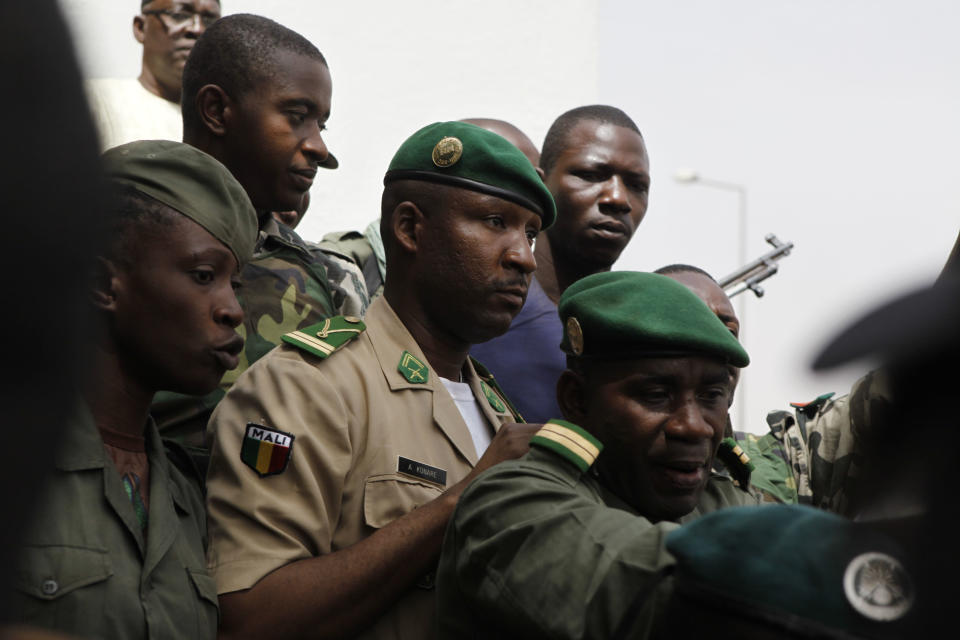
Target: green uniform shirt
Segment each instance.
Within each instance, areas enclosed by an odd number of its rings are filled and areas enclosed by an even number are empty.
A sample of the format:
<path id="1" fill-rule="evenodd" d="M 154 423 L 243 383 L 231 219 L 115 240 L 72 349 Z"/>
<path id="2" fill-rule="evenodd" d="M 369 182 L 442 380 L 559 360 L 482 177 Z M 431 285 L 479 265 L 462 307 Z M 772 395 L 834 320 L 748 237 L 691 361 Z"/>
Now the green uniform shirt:
<path id="1" fill-rule="evenodd" d="M 14 578 L 15 591 L 9 609 L 19 616 L 18 622 L 58 630 L 80 638 L 153 639 L 215 639 L 218 617 L 216 588 L 205 567 L 204 552 L 206 529 L 202 497 L 167 459 L 156 427 L 151 419 L 145 433 L 150 472 L 149 524 L 145 540 L 133 508 L 89 412 L 84 408 L 67 430 L 33 524 L 19 553 L 21 564 Z"/>
<path id="2" fill-rule="evenodd" d="M 463 494 L 448 527 L 437 575 L 440 638 L 578 638 L 647 637 L 670 591 L 669 572 L 675 560 L 664 548 L 665 536 L 679 525 L 672 522 L 652 523 L 603 487 L 590 471 L 582 474 L 575 466 L 551 451 L 534 448 L 523 458 L 499 464 L 483 474 Z M 735 487 L 731 480 L 716 476 L 710 479 L 697 507 L 681 523 L 723 507 L 757 503 L 757 498 Z"/>

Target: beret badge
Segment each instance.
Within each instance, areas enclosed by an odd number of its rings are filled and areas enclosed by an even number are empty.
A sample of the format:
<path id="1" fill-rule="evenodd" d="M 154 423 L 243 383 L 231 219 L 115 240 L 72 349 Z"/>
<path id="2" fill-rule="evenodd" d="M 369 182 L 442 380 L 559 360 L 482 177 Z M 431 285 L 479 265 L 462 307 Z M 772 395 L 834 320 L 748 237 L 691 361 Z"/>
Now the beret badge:
<path id="1" fill-rule="evenodd" d="M 450 136 L 441 139 L 434 147 L 432 153 L 432 162 L 439 168 L 445 168 L 456 164 L 461 158 L 463 151 L 463 145 L 460 139 Z"/>
<path id="2" fill-rule="evenodd" d="M 566 326 L 566 331 L 570 346 L 573 353 L 578 356 L 583 353 L 584 343 L 583 333 L 580 324 L 576 318 L 572 316 L 567 319 Z"/>

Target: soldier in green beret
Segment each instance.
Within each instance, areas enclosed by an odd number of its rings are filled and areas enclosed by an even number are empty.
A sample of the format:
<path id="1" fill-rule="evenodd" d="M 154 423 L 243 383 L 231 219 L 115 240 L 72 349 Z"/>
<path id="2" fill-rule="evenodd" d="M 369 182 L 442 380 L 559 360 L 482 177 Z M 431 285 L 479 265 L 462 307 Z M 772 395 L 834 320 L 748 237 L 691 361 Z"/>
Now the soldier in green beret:
<path id="1" fill-rule="evenodd" d="M 421 128 L 401 145 L 385 174 L 381 226 L 388 264 L 384 295 L 373 302 L 365 318 L 338 317 L 285 334 L 284 343 L 242 374 L 212 415 L 214 441 L 208 479 L 211 565 L 220 595 L 223 637 L 274 637 L 433 638 L 435 615 L 434 572 L 446 523 L 463 489 L 481 470 L 524 453 L 536 425 L 523 425 L 491 375 L 467 356 L 471 345 L 505 332 L 523 304 L 534 263 L 532 245 L 538 233 L 556 219 L 553 199 L 528 159 L 504 138 L 468 123 L 440 122 Z"/>
<path id="2" fill-rule="evenodd" d="M 531 440 L 531 451 L 521 459 L 501 464 L 484 474 L 463 493 L 447 530 L 437 577 L 441 637 L 607 638 L 644 636 L 652 630 L 667 587 L 663 579 L 674 561 L 664 547 L 665 535 L 683 523 L 723 507 L 758 503 L 757 499 L 710 469 L 724 430 L 733 385 L 727 366 L 744 367 L 750 362 L 745 351 L 723 323 L 687 288 L 664 275 L 630 272 L 606 272 L 587 277 L 569 286 L 560 299 L 559 314 L 564 327 L 562 347 L 569 364 L 557 383 L 557 396 L 566 420 L 550 420 Z"/>
<path id="3" fill-rule="evenodd" d="M 93 361 L 77 402 L 75 418 L 65 432 L 39 510 L 24 539 L 11 608 L 23 622 L 88 638 L 215 638 L 218 616 L 216 590 L 205 564 L 206 520 L 195 468 L 182 448 L 166 448 L 148 411 L 158 389 L 202 395 L 215 387 L 225 371 L 236 365 L 243 341 L 234 331 L 244 317 L 233 290 L 241 267 L 250 257 L 256 235 L 256 215 L 243 189 L 222 164 L 197 149 L 177 142 L 141 140 L 106 151 L 102 160 L 113 194 L 110 216 L 113 230 L 107 250 L 100 257 L 88 297 L 95 308 Z"/>

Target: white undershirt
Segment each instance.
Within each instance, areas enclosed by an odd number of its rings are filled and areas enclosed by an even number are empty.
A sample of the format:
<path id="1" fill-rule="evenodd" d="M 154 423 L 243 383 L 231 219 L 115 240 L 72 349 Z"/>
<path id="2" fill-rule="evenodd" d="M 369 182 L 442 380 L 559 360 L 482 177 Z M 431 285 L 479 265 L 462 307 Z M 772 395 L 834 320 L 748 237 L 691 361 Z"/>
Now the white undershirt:
<path id="1" fill-rule="evenodd" d="M 493 432 L 491 427 L 484 417 L 469 384 L 460 382 L 456 382 L 440 377 L 442 382 L 454 400 L 470 432 L 478 458 L 484 453 L 492 440 Z"/>

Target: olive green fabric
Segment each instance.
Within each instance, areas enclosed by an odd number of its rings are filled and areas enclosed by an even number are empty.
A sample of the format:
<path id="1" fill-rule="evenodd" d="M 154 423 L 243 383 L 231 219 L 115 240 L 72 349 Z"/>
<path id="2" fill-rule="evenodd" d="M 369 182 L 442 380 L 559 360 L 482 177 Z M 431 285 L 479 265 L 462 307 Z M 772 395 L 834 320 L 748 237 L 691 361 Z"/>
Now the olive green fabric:
<path id="1" fill-rule="evenodd" d="M 18 554 L 21 563 L 13 577 L 13 593 L 6 595 L 18 622 L 69 633 L 70 637 L 122 639 L 143 638 L 215 638 L 218 619 L 216 589 L 205 563 L 206 520 L 203 499 L 165 455 L 164 446 L 152 421 L 147 426 L 145 434 L 150 471 L 149 514 L 148 527 L 145 536 L 118 473 L 86 408 L 82 408 L 65 431 L 55 458 L 55 468 L 44 489 L 34 521 Z"/>
<path id="2" fill-rule="evenodd" d="M 465 490 L 448 525 L 437 573 L 437 592 L 440 638 L 522 638 L 526 639 L 649 638 L 671 589 L 670 574 L 674 561 L 663 545 L 667 534 L 679 526 L 671 522 L 652 523 L 606 489 L 592 473 L 584 472 L 553 450 L 535 447 L 521 459 L 503 462 L 486 471 Z M 694 511 L 680 519 L 681 524 L 721 508 L 757 503 L 756 499 L 736 488 L 728 478 L 711 476 Z"/>
<path id="3" fill-rule="evenodd" d="M 102 154 L 102 161 L 107 178 L 113 183 L 129 185 L 191 219 L 209 232 L 231 250 L 241 266 L 251 258 L 257 237 L 258 229 L 256 213 L 244 189 L 225 166 L 211 156 L 189 145 L 171 141 L 155 140 L 131 142 L 108 150 Z"/>
<path id="4" fill-rule="evenodd" d="M 534 167 L 518 148 L 501 136 L 471 124 L 460 122 L 439 122 L 424 127 L 408 138 L 401 146 L 393 158 L 384 179 L 384 185 L 396 180 L 412 179 L 446 184 L 496 196 L 526 207 L 541 216 L 543 230 L 552 225 L 556 218 L 556 207 L 552 196 Z M 456 139 L 446 147 L 440 142 L 446 139 Z"/>
<path id="5" fill-rule="evenodd" d="M 661 355 L 704 355 L 720 358 L 737 367 L 749 365 L 749 357 L 738 341 L 708 307 L 685 286 L 666 276 L 650 273 L 619 271 L 600 273 L 585 277 L 568 287 L 561 297 L 558 310 L 565 331 L 560 348 L 568 354 L 584 357 L 609 358 L 630 358 Z"/>
<path id="6" fill-rule="evenodd" d="M 703 616 L 692 603 L 699 597 L 711 610 L 726 609 L 732 617 L 757 617 L 769 624 L 773 621 L 792 631 L 804 628 L 823 629 L 826 637 L 834 637 L 828 630 L 843 632 L 843 637 L 872 638 L 899 637 L 914 600 L 913 586 L 901 547 L 871 523 L 857 523 L 818 509 L 793 504 L 723 510 L 669 533 L 665 548 L 677 558 L 676 589 L 693 598 L 685 603 L 687 617 Z M 790 632 L 782 637 L 794 637 Z"/>

